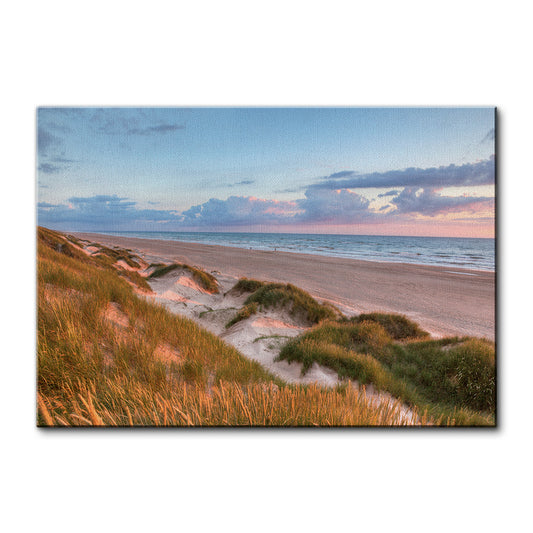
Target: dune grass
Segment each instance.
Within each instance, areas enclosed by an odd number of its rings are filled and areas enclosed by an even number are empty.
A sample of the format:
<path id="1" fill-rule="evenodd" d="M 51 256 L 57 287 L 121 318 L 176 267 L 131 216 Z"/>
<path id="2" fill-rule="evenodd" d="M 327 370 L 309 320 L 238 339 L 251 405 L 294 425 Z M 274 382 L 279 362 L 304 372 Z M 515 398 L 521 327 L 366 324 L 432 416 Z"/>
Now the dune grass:
<path id="1" fill-rule="evenodd" d="M 241 308 L 233 318 L 225 325 L 226 329 L 241 321 L 246 319 L 256 313 L 258 308 L 257 303 L 253 302 L 248 304 Z"/>
<path id="2" fill-rule="evenodd" d="M 333 306 L 319 303 L 305 291 L 291 284 L 268 283 L 242 278 L 231 290 L 254 292 L 244 301 L 244 307 L 225 327 L 229 327 L 235 323 L 250 316 L 258 310 L 286 306 L 292 315 L 300 316 L 311 324 L 315 324 L 323 320 L 338 317 L 339 313 Z"/>
<path id="3" fill-rule="evenodd" d="M 396 340 L 400 340 L 420 338 L 425 338 L 429 337 L 429 333 L 421 329 L 419 325 L 402 315 L 396 314 L 376 313 L 364 313 L 347 320 L 352 323 L 371 322 L 375 322 L 381 325 L 392 339 Z"/>
<path id="4" fill-rule="evenodd" d="M 436 417 L 446 418 L 452 416 L 460 423 L 468 425 L 494 425 L 495 399 L 495 355 L 493 343 L 482 339 L 456 337 L 436 340 L 413 340 L 413 337 L 425 337 L 425 332 L 411 326 L 399 315 L 383 315 L 373 314 L 372 319 L 327 321 L 296 338 L 289 341 L 281 350 L 278 360 L 302 362 L 304 374 L 315 363 L 331 368 L 338 373 L 339 377 L 357 380 L 361 383 L 374 385 L 377 389 L 386 391 L 410 405 L 429 412 Z"/>
<path id="5" fill-rule="evenodd" d="M 150 279 L 161 277 L 175 270 L 183 268 L 181 264 L 176 263 L 168 264 L 168 265 L 161 263 L 154 263 L 149 266 L 155 268 L 147 278 Z"/>
<path id="6" fill-rule="evenodd" d="M 195 280 L 207 291 L 213 294 L 217 294 L 219 291 L 218 282 L 214 276 L 198 268 L 186 264 L 178 263 L 174 263 L 167 265 L 158 263 L 150 265 L 155 267 L 154 271 L 147 277 L 150 279 L 161 277 L 175 270 L 180 269 L 186 270 L 190 272 Z"/>
<path id="7" fill-rule="evenodd" d="M 375 406 L 363 394 L 350 388 L 330 390 L 319 387 L 288 386 L 270 374 L 257 363 L 244 358 L 239 352 L 191 321 L 172 314 L 164 308 L 136 295 L 130 285 L 110 266 L 85 254 L 73 257 L 58 233 L 39 230 L 38 251 L 38 366 L 37 425 L 42 426 L 152 426 L 223 425 L 330 426 L 402 425 L 406 423 L 400 415 L 400 404 Z M 433 421 L 422 416 L 421 423 Z"/>
<path id="8" fill-rule="evenodd" d="M 109 257 L 112 261 L 112 263 L 116 263 L 120 260 L 124 261 L 129 267 L 134 268 L 140 268 L 140 263 L 139 265 L 140 258 L 137 256 L 124 249 L 116 248 L 118 249 L 113 249 L 102 245 L 98 245 L 99 250 L 98 254 Z"/>
<path id="9" fill-rule="evenodd" d="M 126 278 L 136 286 L 142 290 L 148 292 L 153 293 L 152 289 L 144 277 L 143 277 L 136 271 L 123 270 L 119 272 L 119 276 Z"/>
<path id="10" fill-rule="evenodd" d="M 247 292 L 254 292 L 265 285 L 265 282 L 253 279 L 244 278 L 240 278 L 231 290 L 230 292 L 240 293 Z"/>

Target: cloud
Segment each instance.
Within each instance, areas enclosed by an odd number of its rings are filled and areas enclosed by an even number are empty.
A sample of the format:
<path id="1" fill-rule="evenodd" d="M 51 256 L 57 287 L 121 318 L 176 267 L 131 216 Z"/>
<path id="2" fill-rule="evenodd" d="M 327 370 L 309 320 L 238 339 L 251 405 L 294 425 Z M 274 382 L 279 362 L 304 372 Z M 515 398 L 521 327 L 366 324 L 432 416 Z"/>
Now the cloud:
<path id="1" fill-rule="evenodd" d="M 68 130 L 60 126 L 52 122 L 53 123 L 47 123 L 46 127 L 42 124 L 39 125 L 37 131 L 37 150 L 39 162 L 38 171 L 47 174 L 56 174 L 67 168 L 69 164 L 75 163 L 76 161 L 64 157 L 64 142 L 62 138 L 51 132 L 49 128 L 55 131 L 60 131 L 64 132 Z"/>
<path id="2" fill-rule="evenodd" d="M 466 196 L 454 197 L 441 195 L 433 189 L 405 188 L 402 192 L 394 191 L 396 195 L 388 204 L 377 209 L 372 209 L 370 200 L 355 192 L 345 189 L 334 190 L 310 188 L 305 192 L 305 197 L 294 201 L 280 201 L 260 199 L 254 197 L 232 196 L 224 200 L 213 198 L 182 213 L 183 217 L 182 225 L 188 227 L 238 227 L 258 225 L 282 225 L 287 226 L 301 224 L 358 224 L 403 221 L 412 220 L 413 216 L 421 215 L 427 217 L 451 213 L 468 212 L 474 214 L 494 207 L 494 198 Z"/>
<path id="3" fill-rule="evenodd" d="M 38 170 L 46 174 L 54 174 L 59 172 L 63 169 L 60 166 L 48 163 L 42 163 L 38 166 Z"/>
<path id="4" fill-rule="evenodd" d="M 305 185 L 304 187 L 300 186 L 300 187 L 293 188 L 279 189 L 274 191 L 274 192 L 279 193 L 292 193 L 299 192 L 306 189 Z"/>
<path id="5" fill-rule="evenodd" d="M 176 122 L 170 122 L 161 117 L 160 110 L 154 109 L 106 108 L 97 108 L 99 109 L 87 110 L 91 115 L 87 122 L 94 131 L 108 135 L 128 135 L 145 136 L 162 135 L 176 131 L 185 129 L 187 125 Z"/>
<path id="6" fill-rule="evenodd" d="M 184 217 L 183 222 L 184 226 L 240 226 L 262 224 L 287 224 L 294 220 L 294 216 L 299 210 L 296 202 L 259 199 L 254 197 L 231 196 L 225 200 L 212 198 L 203 204 L 192 207 L 182 213 Z"/>
<path id="7" fill-rule="evenodd" d="M 134 227 L 144 227 L 148 224 L 160 224 L 179 223 L 183 218 L 177 211 L 149 209 L 137 209 L 137 202 L 114 195 L 98 195 L 90 197 L 70 197 L 65 204 L 51 204 L 44 202 L 38 203 L 38 220 L 41 225 L 63 226 L 70 229 L 89 230 L 99 230 L 128 229 Z"/>
<path id="8" fill-rule="evenodd" d="M 255 183 L 255 180 L 242 180 L 242 181 L 230 183 L 229 182 L 223 183 L 225 182 L 218 182 L 212 185 L 211 184 L 211 188 L 230 188 L 234 187 L 251 185 Z"/>
<path id="9" fill-rule="evenodd" d="M 400 192 L 399 190 L 392 190 L 385 193 L 379 194 L 378 193 L 378 197 L 383 198 L 381 197 L 396 196 L 401 193 Z"/>
<path id="10" fill-rule="evenodd" d="M 127 134 L 132 135 L 142 135 L 163 134 L 168 133 L 174 131 L 181 130 L 185 129 L 185 125 L 181 124 L 158 124 L 158 125 L 141 128 L 132 128 L 126 131 Z"/>
<path id="11" fill-rule="evenodd" d="M 343 178 L 350 177 L 356 174 L 358 174 L 358 172 L 349 170 L 351 171 L 342 171 L 335 173 L 332 174 L 322 178 L 325 179 L 338 179 Z"/>
<path id="12" fill-rule="evenodd" d="M 90 197 L 71 197 L 63 204 L 38 203 L 38 224 L 73 230 L 108 230 L 157 229 L 164 227 L 168 229 L 233 227 L 238 228 L 261 225 L 276 226 L 286 226 L 308 224 L 356 224 L 407 221 L 417 214 L 428 218 L 449 213 L 482 213 L 494 208 L 494 198 L 465 196 L 455 197 L 439 195 L 434 189 L 404 188 L 390 203 L 375 210 L 367 198 L 351 190 L 307 189 L 304 198 L 293 201 L 283 201 L 241 196 L 231 196 L 224 200 L 213 198 L 202 204 L 196 205 L 181 213 L 174 210 L 140 209 L 135 201 L 115 195 L 98 195 Z"/>
<path id="13" fill-rule="evenodd" d="M 62 157 L 63 156 L 55 156 L 57 157 L 53 157 L 49 160 L 55 163 L 69 164 L 79 162 L 76 160 L 74 160 Z"/>
<path id="14" fill-rule="evenodd" d="M 419 214 L 432 217 L 440 214 L 456 212 L 463 212 L 468 211 L 472 213 L 489 208 L 494 208 L 494 198 L 488 197 L 461 196 L 457 197 L 439 195 L 435 190 L 428 189 L 406 188 L 396 197 L 390 201 L 396 208 L 395 214 Z"/>
<path id="15" fill-rule="evenodd" d="M 400 187 L 425 187 L 435 189 L 456 186 L 471 186 L 493 184 L 495 172 L 494 155 L 490 159 L 458 166 L 453 164 L 451 165 L 424 169 L 420 168 L 409 168 L 401 170 L 393 170 L 381 173 L 359 174 L 354 171 L 343 171 L 322 178 L 321 182 L 309 186 L 313 188 L 346 189 Z"/>
<path id="16" fill-rule="evenodd" d="M 359 222 L 372 216 L 372 214 L 369 210 L 370 201 L 366 198 L 356 193 L 345 189 L 341 190 L 330 190 L 308 189 L 305 194 L 305 199 L 299 200 L 297 202 L 298 207 L 302 210 L 296 218 L 300 222 L 346 223 Z"/>
<path id="17" fill-rule="evenodd" d="M 37 133 L 37 145 L 38 153 L 43 156 L 47 155 L 49 151 L 53 150 L 57 150 L 62 144 L 62 139 L 57 136 L 53 134 L 42 126 L 39 126 Z"/>

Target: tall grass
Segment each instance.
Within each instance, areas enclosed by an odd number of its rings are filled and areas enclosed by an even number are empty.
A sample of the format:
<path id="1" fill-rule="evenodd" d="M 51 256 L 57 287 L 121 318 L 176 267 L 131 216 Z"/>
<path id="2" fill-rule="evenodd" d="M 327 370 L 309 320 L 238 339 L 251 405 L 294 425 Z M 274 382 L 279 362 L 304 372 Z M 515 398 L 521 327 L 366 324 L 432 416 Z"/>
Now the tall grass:
<path id="1" fill-rule="evenodd" d="M 84 383 L 66 400 L 38 395 L 39 425 L 78 426 L 257 426 L 378 426 L 407 425 L 409 421 L 400 415 L 400 403 L 372 405 L 363 393 L 350 388 L 337 391 L 328 391 L 316 386 L 293 388 L 280 388 L 272 384 L 250 384 L 245 386 L 224 382 L 213 388 L 209 394 L 200 386 L 184 384 L 174 390 L 154 391 L 127 379 L 115 380 L 108 379 L 104 392 L 99 392 L 96 384 L 92 382 Z"/>

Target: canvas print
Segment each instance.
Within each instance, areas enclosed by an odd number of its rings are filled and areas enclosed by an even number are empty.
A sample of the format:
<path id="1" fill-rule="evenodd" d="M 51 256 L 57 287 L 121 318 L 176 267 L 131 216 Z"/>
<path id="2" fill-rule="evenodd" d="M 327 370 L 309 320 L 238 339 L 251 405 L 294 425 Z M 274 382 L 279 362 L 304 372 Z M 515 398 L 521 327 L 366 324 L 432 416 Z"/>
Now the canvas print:
<path id="1" fill-rule="evenodd" d="M 37 168 L 37 426 L 116 426 L 431 427 L 496 426 L 495 246 L 496 110 L 488 107 L 428 108 L 284 107 L 222 108 L 192 107 L 151 108 L 42 107 L 36 110 Z"/>

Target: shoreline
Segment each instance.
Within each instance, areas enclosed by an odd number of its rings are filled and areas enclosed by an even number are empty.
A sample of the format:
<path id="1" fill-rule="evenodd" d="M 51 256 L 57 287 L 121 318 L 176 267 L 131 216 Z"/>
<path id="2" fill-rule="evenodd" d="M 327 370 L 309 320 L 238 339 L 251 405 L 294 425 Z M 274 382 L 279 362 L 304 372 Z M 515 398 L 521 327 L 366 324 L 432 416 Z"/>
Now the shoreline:
<path id="1" fill-rule="evenodd" d="M 495 273 L 491 271 L 408 263 L 383 262 L 290 252 L 254 250 L 243 248 L 169 240 L 148 239 L 83 232 L 69 232 L 77 237 L 107 245 L 129 248 L 150 259 L 168 262 L 176 261 L 198 266 L 208 271 L 214 271 L 237 278 L 244 277 L 276 282 L 291 283 L 307 291 L 318 299 L 336 304 L 346 314 L 378 311 L 405 314 L 434 336 L 469 335 L 495 340 Z"/>
<path id="2" fill-rule="evenodd" d="M 303 252 L 271 248 L 254 248 L 242 246 L 236 246 L 207 242 L 200 242 L 174 239 L 152 238 L 136 236 L 137 232 L 126 232 L 133 235 L 115 235 L 107 233 L 77 232 L 70 232 L 73 234 L 82 234 L 95 236 L 100 235 L 107 237 L 129 238 L 145 240 L 167 242 L 172 242 L 184 244 L 196 244 L 208 246 L 216 246 L 226 248 L 232 248 L 240 250 L 248 250 L 270 252 L 280 252 L 292 254 L 303 255 L 326 257 L 337 259 L 348 259 L 356 261 L 361 261 L 373 263 L 381 263 L 403 265 L 413 265 L 452 269 L 463 270 L 469 272 L 483 272 L 495 274 L 495 269 L 472 268 L 461 264 L 439 264 L 415 261 L 410 262 L 373 258 L 366 258 L 337 255 L 311 251 Z M 420 237 L 423 238 L 439 238 L 437 237 Z"/>

